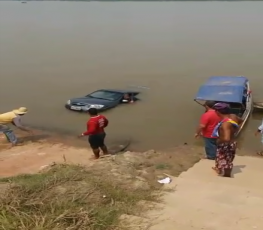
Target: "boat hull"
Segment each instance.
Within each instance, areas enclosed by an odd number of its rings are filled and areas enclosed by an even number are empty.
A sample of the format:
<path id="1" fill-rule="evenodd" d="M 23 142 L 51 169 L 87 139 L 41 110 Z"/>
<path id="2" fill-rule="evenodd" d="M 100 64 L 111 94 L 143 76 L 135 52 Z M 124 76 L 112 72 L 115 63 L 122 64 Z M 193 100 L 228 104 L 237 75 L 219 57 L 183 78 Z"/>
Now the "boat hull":
<path id="1" fill-rule="evenodd" d="M 240 127 L 237 133 L 236 134 L 237 137 L 241 132 L 243 129 L 245 125 L 248 120 L 249 117 L 253 110 L 253 97 L 251 91 L 250 85 L 248 81 L 247 83 L 247 92 L 249 92 L 247 96 L 246 103 L 246 108 L 241 117 L 241 118 L 243 121 L 243 122 Z"/>

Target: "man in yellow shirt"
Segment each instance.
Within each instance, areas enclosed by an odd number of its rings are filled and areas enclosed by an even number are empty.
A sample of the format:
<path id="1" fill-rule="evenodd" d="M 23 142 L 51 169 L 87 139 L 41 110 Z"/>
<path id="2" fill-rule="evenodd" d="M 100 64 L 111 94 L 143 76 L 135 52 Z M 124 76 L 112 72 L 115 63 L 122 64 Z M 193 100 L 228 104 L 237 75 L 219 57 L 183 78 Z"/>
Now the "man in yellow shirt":
<path id="1" fill-rule="evenodd" d="M 8 126 L 11 124 L 24 131 L 31 133 L 31 131 L 23 126 L 21 123 L 21 117 L 27 113 L 27 108 L 23 107 L 19 107 L 21 108 L 12 111 L 1 114 L 0 115 L 0 133 L 4 133 L 8 141 L 11 143 L 12 147 L 16 145 L 17 145 L 18 140 L 12 129 Z"/>

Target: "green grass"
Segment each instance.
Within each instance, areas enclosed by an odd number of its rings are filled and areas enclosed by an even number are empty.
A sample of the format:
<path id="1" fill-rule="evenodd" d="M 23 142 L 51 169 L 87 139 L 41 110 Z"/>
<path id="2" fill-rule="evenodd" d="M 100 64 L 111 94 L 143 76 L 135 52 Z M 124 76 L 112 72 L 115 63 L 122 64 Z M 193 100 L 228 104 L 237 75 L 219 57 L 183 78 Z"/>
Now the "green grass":
<path id="1" fill-rule="evenodd" d="M 122 181 L 112 177 L 110 173 L 93 170 L 87 170 L 80 166 L 58 165 L 50 169 L 49 171 L 33 175 L 24 175 L 11 178 L 1 179 L 1 182 L 7 182 L 12 185 L 6 190 L 4 195 L 0 197 L 0 229 L 7 230 L 106 230 L 119 229 L 119 217 L 123 214 L 138 214 L 138 209 L 135 205 L 142 200 L 153 200 L 157 199 L 152 194 L 150 190 L 140 189 L 135 189 L 128 183 L 122 183 Z"/>
<path id="2" fill-rule="evenodd" d="M 158 170 L 172 169 L 171 168 L 173 167 L 171 165 L 164 163 L 159 163 L 154 167 Z"/>

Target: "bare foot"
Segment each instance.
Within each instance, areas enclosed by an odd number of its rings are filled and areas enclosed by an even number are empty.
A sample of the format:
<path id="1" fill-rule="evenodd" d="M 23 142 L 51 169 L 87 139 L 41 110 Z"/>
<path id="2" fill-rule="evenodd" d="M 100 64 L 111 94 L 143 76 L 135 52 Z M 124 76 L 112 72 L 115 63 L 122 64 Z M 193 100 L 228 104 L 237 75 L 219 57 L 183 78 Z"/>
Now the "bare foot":
<path id="1" fill-rule="evenodd" d="M 19 144 L 11 145 L 14 147 L 18 146 L 22 146 L 24 144 L 20 143 Z"/>
<path id="2" fill-rule="evenodd" d="M 93 156 L 89 159 L 92 160 L 98 160 L 100 157 Z"/>
<path id="3" fill-rule="evenodd" d="M 215 167 L 212 167 L 212 169 L 217 173 L 215 174 L 220 175 L 220 170 Z"/>
<path id="4" fill-rule="evenodd" d="M 20 143 L 16 143 L 18 144 L 12 144 L 11 147 L 23 146 L 22 145 L 24 144 Z"/>
<path id="5" fill-rule="evenodd" d="M 103 154 L 100 158 L 112 157 L 111 156 L 113 155 L 109 154 L 105 154 L 107 155 Z"/>
<path id="6" fill-rule="evenodd" d="M 8 149 L 9 149 L 13 148 L 17 146 L 17 144 L 12 144 L 10 145 L 9 145 Z"/>

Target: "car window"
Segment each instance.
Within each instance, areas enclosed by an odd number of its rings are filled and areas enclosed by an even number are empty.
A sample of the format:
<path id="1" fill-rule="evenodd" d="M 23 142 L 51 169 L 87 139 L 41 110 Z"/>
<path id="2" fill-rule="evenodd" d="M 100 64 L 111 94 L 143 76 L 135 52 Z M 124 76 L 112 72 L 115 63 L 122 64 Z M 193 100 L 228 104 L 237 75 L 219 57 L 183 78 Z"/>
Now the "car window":
<path id="1" fill-rule="evenodd" d="M 107 100 L 112 101 L 118 100 L 122 95 L 122 94 L 117 92 L 103 91 L 98 91 L 94 92 L 88 95 L 86 95 L 94 98 Z"/>

